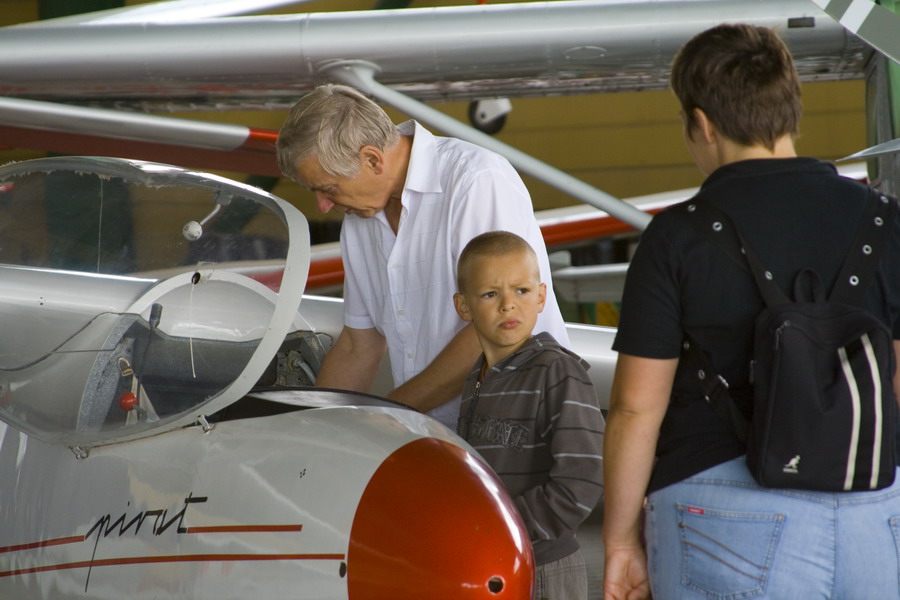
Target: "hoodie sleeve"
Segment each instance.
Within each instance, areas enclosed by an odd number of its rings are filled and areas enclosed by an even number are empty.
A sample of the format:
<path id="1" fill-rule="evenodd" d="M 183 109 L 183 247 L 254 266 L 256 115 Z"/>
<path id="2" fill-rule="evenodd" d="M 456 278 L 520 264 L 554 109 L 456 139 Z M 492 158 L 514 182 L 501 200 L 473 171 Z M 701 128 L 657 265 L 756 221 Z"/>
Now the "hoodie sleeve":
<path id="1" fill-rule="evenodd" d="M 561 356 L 548 365 L 540 414 L 542 430 L 538 432 L 542 440 L 551 448 L 552 463 L 547 481 L 524 492 L 516 498 L 517 505 L 529 530 L 532 541 L 559 538 L 574 531 L 590 514 L 603 495 L 602 468 L 602 449 L 605 424 L 597 396 L 588 375 L 577 358 L 569 356 Z"/>

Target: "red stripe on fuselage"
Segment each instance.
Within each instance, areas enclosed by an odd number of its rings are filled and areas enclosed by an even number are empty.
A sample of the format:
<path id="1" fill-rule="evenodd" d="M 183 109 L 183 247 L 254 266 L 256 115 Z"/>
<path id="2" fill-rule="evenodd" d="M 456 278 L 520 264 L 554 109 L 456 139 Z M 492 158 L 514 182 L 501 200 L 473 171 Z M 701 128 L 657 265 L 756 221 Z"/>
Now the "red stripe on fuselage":
<path id="1" fill-rule="evenodd" d="M 73 536 L 23 544 L 3 547 L 0 547 L 0 553 L 12 552 L 30 549 L 52 546 L 83 542 L 85 540 L 85 536 Z"/>
<path id="2" fill-rule="evenodd" d="M 193 527 L 187 528 L 186 533 L 190 534 L 211 533 L 243 533 L 266 532 L 299 532 L 303 530 L 301 524 L 286 524 L 284 525 L 245 525 L 223 526 Z M 26 543 L 15 545 L 0 547 L 0 553 L 6 553 L 53 546 L 84 542 L 87 537 L 80 535 Z"/>
<path id="3" fill-rule="evenodd" d="M 240 525 L 236 526 L 220 526 L 198 527 L 188 527 L 185 532 L 189 534 L 204 533 L 228 533 L 251 532 L 300 532 L 302 529 L 302 525 L 267 525 L 245 526 Z"/>
<path id="4" fill-rule="evenodd" d="M 145 564 L 197 562 L 273 561 L 337 560 L 345 560 L 345 554 L 200 554 L 194 555 L 129 557 L 82 561 L 26 568 L 10 571 L 0 572 L 0 578 L 37 573 L 72 569 Z"/>

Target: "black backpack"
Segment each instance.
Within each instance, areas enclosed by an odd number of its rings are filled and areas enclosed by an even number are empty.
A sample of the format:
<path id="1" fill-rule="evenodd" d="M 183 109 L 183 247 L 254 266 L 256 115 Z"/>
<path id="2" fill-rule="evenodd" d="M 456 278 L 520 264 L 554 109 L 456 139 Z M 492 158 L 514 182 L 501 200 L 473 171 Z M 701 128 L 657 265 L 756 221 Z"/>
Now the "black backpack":
<path id="1" fill-rule="evenodd" d="M 830 491 L 876 490 L 892 485 L 895 474 L 894 431 L 897 407 L 892 385 L 895 364 L 892 333 L 883 323 L 860 307 L 892 228 L 896 201 L 871 189 L 864 219 L 828 298 L 818 274 L 806 268 L 795 277 L 793 302 L 787 298 L 725 213 L 705 201 L 696 201 L 682 207 L 692 224 L 722 247 L 736 263 L 751 272 L 767 307 L 756 318 L 751 376 L 753 390 L 752 416 L 748 419 L 735 403 L 723 378 L 712 371 L 707 356 L 688 338 L 682 358 L 689 368 L 695 368 L 708 402 L 746 444 L 748 469 L 762 486 Z"/>

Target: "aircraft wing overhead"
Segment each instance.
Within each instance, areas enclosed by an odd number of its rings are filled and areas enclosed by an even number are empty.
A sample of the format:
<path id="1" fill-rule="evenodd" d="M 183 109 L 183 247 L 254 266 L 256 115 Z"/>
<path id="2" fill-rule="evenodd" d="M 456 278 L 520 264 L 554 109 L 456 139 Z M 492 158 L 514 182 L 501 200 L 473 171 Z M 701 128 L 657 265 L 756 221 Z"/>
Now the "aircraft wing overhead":
<path id="1" fill-rule="evenodd" d="M 334 80 L 333 66 L 350 62 L 369 64 L 378 83 L 420 100 L 606 92 L 665 88 L 673 54 L 690 36 L 717 21 L 748 21 L 780 28 L 790 44 L 802 76 L 809 81 L 861 77 L 863 44 L 807 0 L 767 0 L 749 3 L 726 0 L 589 0 L 271 16 L 186 19 L 184 11 L 202 10 L 205 17 L 283 3 L 272 0 L 217 2 L 183 0 L 131 7 L 115 13 L 92 13 L 76 21 L 54 20 L 52 26 L 7 26 L 0 37 L 0 134 L 7 146 L 76 154 L 114 155 L 277 176 L 273 156 L 275 132 L 134 113 L 185 109 L 286 108 L 313 85 Z"/>
<path id="2" fill-rule="evenodd" d="M 168 0 L 139 5 L 93 12 L 23 24 L 17 27 L 54 27 L 62 25 L 109 23 L 164 22 L 174 22 L 193 19 L 253 14 L 272 8 L 299 4 L 309 0 Z"/>
<path id="3" fill-rule="evenodd" d="M 215 108 L 288 106 L 304 91 L 328 79 L 326 69 L 336 61 L 365 61 L 376 66 L 378 81 L 420 100 L 450 99 L 660 89 L 666 86 L 672 55 L 690 36 L 718 21 L 746 21 L 780 28 L 793 51 L 803 78 L 816 80 L 862 77 L 862 44 L 808 0 L 737 2 L 730 0 L 674 0 L 651 2 L 644 0 L 578 0 L 568 1 L 185 20 L 172 23 L 104 23 L 46 28 L 6 27 L 0 39 L 0 96 L 154 109 L 183 106 Z"/>
<path id="4" fill-rule="evenodd" d="M 0 101 L 0 134 L 7 144 L 73 154 L 106 154 L 277 176 L 272 155 L 274 133 L 245 129 L 236 135 L 233 127 L 204 124 L 202 138 L 179 145 L 166 140 L 192 128 L 190 121 L 140 120 L 122 110 L 165 111 L 183 109 L 288 108 L 300 94 L 327 80 L 351 84 L 444 133 L 491 148 L 507 157 L 514 167 L 640 228 L 649 220 L 619 205 L 616 199 L 450 118 L 427 106 L 422 101 L 661 89 L 667 86 L 671 59 L 687 39 L 716 22 L 743 21 L 780 29 L 791 49 L 804 80 L 830 80 L 862 77 L 864 44 L 807 0 L 763 0 L 749 3 L 730 0 L 578 0 L 568 1 L 185 20 L 174 22 L 112 22 L 37 28 L 6 27 L 0 37 Z M 203 144 L 213 136 L 219 141 L 213 148 Z"/>

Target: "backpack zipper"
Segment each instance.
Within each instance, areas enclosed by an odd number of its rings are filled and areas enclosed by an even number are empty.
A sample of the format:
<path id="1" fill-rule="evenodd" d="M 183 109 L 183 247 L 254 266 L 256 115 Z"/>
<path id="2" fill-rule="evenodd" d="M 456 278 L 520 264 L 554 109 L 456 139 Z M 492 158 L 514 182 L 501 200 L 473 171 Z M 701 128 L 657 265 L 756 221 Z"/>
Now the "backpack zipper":
<path id="1" fill-rule="evenodd" d="M 788 320 L 786 320 L 776 329 L 775 334 L 775 339 L 774 348 L 776 351 L 780 348 L 782 336 L 785 329 L 791 326 L 791 322 Z"/>

